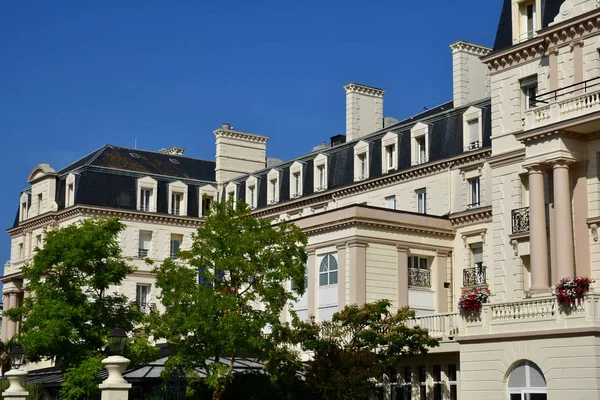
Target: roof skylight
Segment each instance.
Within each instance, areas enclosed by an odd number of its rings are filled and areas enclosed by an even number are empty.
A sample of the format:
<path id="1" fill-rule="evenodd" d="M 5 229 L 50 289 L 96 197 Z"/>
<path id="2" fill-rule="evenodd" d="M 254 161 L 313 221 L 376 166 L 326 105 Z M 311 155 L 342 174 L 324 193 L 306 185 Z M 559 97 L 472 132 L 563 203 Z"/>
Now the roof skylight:
<path id="1" fill-rule="evenodd" d="M 132 152 L 130 152 L 130 155 L 134 158 L 140 158 L 139 154 Z"/>

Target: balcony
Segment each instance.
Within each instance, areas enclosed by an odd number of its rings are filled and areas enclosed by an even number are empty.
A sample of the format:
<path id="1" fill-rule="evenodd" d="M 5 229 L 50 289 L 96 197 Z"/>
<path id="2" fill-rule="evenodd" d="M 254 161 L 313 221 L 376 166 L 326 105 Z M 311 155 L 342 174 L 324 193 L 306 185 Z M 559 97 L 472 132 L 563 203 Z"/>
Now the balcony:
<path id="1" fill-rule="evenodd" d="M 459 333 L 459 317 L 458 313 L 447 313 L 443 314 L 437 314 L 417 317 L 413 320 L 406 321 L 406 326 L 411 328 L 417 326 L 428 329 L 430 336 L 431 336 L 437 339 L 451 339 Z"/>
<path id="2" fill-rule="evenodd" d="M 156 309 L 156 304 L 154 303 L 141 302 L 137 302 L 136 304 L 137 310 L 146 314 L 149 314 L 151 311 Z"/>
<path id="3" fill-rule="evenodd" d="M 408 268 L 408 285 L 414 287 L 431 288 L 430 275 L 430 270 L 428 269 Z"/>
<path id="4" fill-rule="evenodd" d="M 529 224 L 529 207 L 520 208 L 512 210 L 512 235 L 516 234 L 525 233 L 529 232 L 530 229 Z"/>
<path id="5" fill-rule="evenodd" d="M 589 80 L 546 93 L 538 94 L 535 98 L 531 99 L 530 109 L 525 112 L 525 130 L 537 128 L 568 120 L 574 118 L 583 116 L 600 110 L 600 76 Z"/>
<path id="6" fill-rule="evenodd" d="M 485 285 L 487 284 L 486 277 L 486 266 L 476 266 L 476 267 L 464 269 L 463 272 L 463 287 L 469 287 Z"/>
<path id="7" fill-rule="evenodd" d="M 140 249 L 142 248 L 138 249 L 138 257 L 139 257 L 143 258 L 148 257 L 149 251 L 148 249 Z"/>

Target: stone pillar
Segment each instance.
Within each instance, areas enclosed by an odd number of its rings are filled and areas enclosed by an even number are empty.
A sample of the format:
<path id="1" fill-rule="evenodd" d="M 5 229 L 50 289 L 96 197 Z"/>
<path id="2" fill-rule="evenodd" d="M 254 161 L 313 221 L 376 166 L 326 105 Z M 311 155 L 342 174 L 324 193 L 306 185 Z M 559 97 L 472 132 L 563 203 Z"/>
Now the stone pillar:
<path id="1" fill-rule="evenodd" d="M 335 245 L 338 251 L 338 310 L 343 309 L 346 304 L 346 243 L 343 243 Z"/>
<path id="2" fill-rule="evenodd" d="M 7 390 L 2 393 L 2 399 L 21 400 L 27 400 L 30 394 L 24 389 L 23 385 L 28 374 L 26 371 L 19 369 L 12 369 L 5 373 L 5 376 L 8 380 L 10 384 Z"/>
<path id="3" fill-rule="evenodd" d="M 556 255 L 556 263 L 558 279 L 574 276 L 574 247 L 573 234 L 572 213 L 568 164 L 563 161 L 556 161 L 553 166 L 554 198 L 556 237 L 555 247 Z"/>
<path id="4" fill-rule="evenodd" d="M 397 271 L 398 275 L 397 279 L 398 301 L 398 308 L 410 305 L 409 304 L 408 287 L 408 257 L 407 253 L 408 249 L 400 245 L 397 245 Z"/>
<path id="5" fill-rule="evenodd" d="M 532 166 L 529 170 L 529 185 L 530 239 L 531 289 L 531 293 L 544 293 L 549 291 L 548 278 L 548 251 L 547 240 L 546 215 L 544 193 L 544 181 L 543 170 L 538 166 Z"/>
<path id="6" fill-rule="evenodd" d="M 357 241 L 353 241 L 348 244 L 350 255 L 350 264 L 349 268 L 350 276 L 350 294 L 349 303 L 352 304 L 363 305 L 366 301 L 366 251 L 367 243 Z"/>
<path id="7" fill-rule="evenodd" d="M 447 253 L 441 252 L 437 252 L 437 281 L 436 290 L 437 312 L 440 313 L 444 313 L 448 312 L 448 302 L 447 298 L 445 285 L 447 274 Z"/>
<path id="8" fill-rule="evenodd" d="M 7 329 L 9 321 L 7 316 L 5 316 L 5 312 L 8 310 L 9 304 L 9 294 L 7 293 L 3 293 L 3 309 L 2 324 L 1 337 L 0 337 L 2 342 L 6 343 L 7 341 L 6 337 L 7 335 Z"/>
<path id="9" fill-rule="evenodd" d="M 558 50 L 554 49 L 549 52 L 549 64 L 550 86 L 550 90 L 554 90 L 558 89 Z"/>
<path id="10" fill-rule="evenodd" d="M 317 283 L 316 276 L 317 278 L 316 263 L 316 256 L 315 249 L 311 249 L 306 251 L 308 256 L 307 264 L 308 276 L 307 300 L 308 306 L 308 316 L 316 316 L 316 297 L 317 289 L 316 287 Z"/>
<path id="11" fill-rule="evenodd" d="M 129 391 L 132 386 L 123 378 L 122 373 L 131 361 L 121 356 L 111 356 L 102 360 L 102 363 L 108 371 L 108 378 L 99 385 L 101 392 L 101 400 L 127 400 Z"/>
<path id="12" fill-rule="evenodd" d="M 13 320 L 8 319 L 7 323 L 6 336 L 6 340 L 8 341 L 14 336 L 16 332 L 16 322 L 12 321 Z M 8 294 L 9 302 L 8 300 L 9 305 L 8 308 L 9 310 L 17 306 L 17 293 L 11 292 L 12 293 L 8 293 Z"/>

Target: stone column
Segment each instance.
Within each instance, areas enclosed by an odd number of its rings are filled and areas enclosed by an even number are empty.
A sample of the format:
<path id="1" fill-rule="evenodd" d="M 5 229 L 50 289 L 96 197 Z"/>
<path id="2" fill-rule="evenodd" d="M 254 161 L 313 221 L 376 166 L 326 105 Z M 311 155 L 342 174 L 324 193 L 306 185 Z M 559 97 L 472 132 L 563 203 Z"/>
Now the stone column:
<path id="1" fill-rule="evenodd" d="M 308 316 L 316 316 L 316 295 L 317 291 L 316 288 L 317 282 L 316 278 L 317 274 L 316 269 L 316 257 L 315 248 L 310 250 L 306 250 L 308 258 L 307 260 L 308 280 L 307 296 L 308 310 Z"/>
<path id="2" fill-rule="evenodd" d="M 343 309 L 346 304 L 346 243 L 341 243 L 336 245 L 338 252 L 338 310 Z"/>
<path id="3" fill-rule="evenodd" d="M 108 377 L 99 386 L 101 393 L 101 400 L 128 400 L 129 389 L 133 386 L 125 380 L 122 375 L 124 371 L 131 361 L 121 356 L 111 356 L 102 360 L 102 363 L 108 371 Z"/>
<path id="4" fill-rule="evenodd" d="M 16 332 L 16 322 L 12 321 L 13 320 L 8 319 L 7 327 L 6 338 L 7 341 L 11 339 L 15 334 Z M 12 292 L 8 294 L 9 300 L 8 302 L 9 304 L 8 308 L 9 310 L 17 306 L 17 293 Z"/>
<path id="5" fill-rule="evenodd" d="M 444 313 L 448 312 L 448 303 L 446 289 L 444 284 L 446 280 L 447 274 L 447 253 L 441 252 L 437 252 L 437 281 L 436 290 L 437 312 L 440 313 Z"/>
<path id="6" fill-rule="evenodd" d="M 29 394 L 23 386 L 26 378 L 28 374 L 25 370 L 19 369 L 11 369 L 5 373 L 5 377 L 9 380 L 9 387 L 2 394 L 2 399 L 19 400 L 26 400 L 29 398 Z"/>
<path id="7" fill-rule="evenodd" d="M 567 162 L 561 161 L 557 161 L 553 165 L 554 199 L 556 238 L 555 246 L 556 256 L 556 264 L 558 279 L 574 276 L 574 247 L 573 234 L 572 213 L 570 189 L 569 178 L 569 170 Z"/>
<path id="8" fill-rule="evenodd" d="M 349 278 L 350 282 L 350 294 L 349 303 L 352 304 L 363 305 L 366 301 L 366 252 L 367 242 L 353 241 L 348 243 L 348 249 L 350 253 L 350 266 L 349 270 L 350 274 Z"/>
<path id="9" fill-rule="evenodd" d="M 543 170 L 538 166 L 533 166 L 529 168 L 529 197 L 530 229 L 530 239 L 531 287 L 531 293 L 544 293 L 549 291 L 548 278 L 548 254 L 545 205 L 544 194 L 544 181 Z"/>
<path id="10" fill-rule="evenodd" d="M 7 316 L 5 316 L 5 312 L 9 309 L 9 293 L 3 293 L 3 308 L 2 325 L 1 336 L 0 338 L 2 342 L 6 343 L 7 341 L 6 337 L 7 335 L 7 330 L 9 321 Z"/>
<path id="11" fill-rule="evenodd" d="M 409 304 L 408 287 L 408 257 L 407 253 L 408 249 L 400 245 L 397 245 L 397 271 L 398 275 L 397 279 L 398 301 L 398 308 L 410 305 Z"/>

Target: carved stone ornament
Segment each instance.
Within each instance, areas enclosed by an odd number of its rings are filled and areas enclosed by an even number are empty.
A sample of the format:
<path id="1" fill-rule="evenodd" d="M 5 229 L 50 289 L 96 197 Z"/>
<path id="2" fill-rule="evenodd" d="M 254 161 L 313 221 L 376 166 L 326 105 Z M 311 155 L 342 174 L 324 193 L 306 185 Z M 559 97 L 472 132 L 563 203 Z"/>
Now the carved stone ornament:
<path id="1" fill-rule="evenodd" d="M 598 225 L 594 223 L 595 224 L 591 224 L 590 227 L 594 242 L 598 242 L 599 237 L 598 236 Z"/>
<path id="2" fill-rule="evenodd" d="M 573 5 L 570 1 L 566 1 L 561 5 L 559 13 L 562 19 L 568 19 L 573 13 Z"/>

